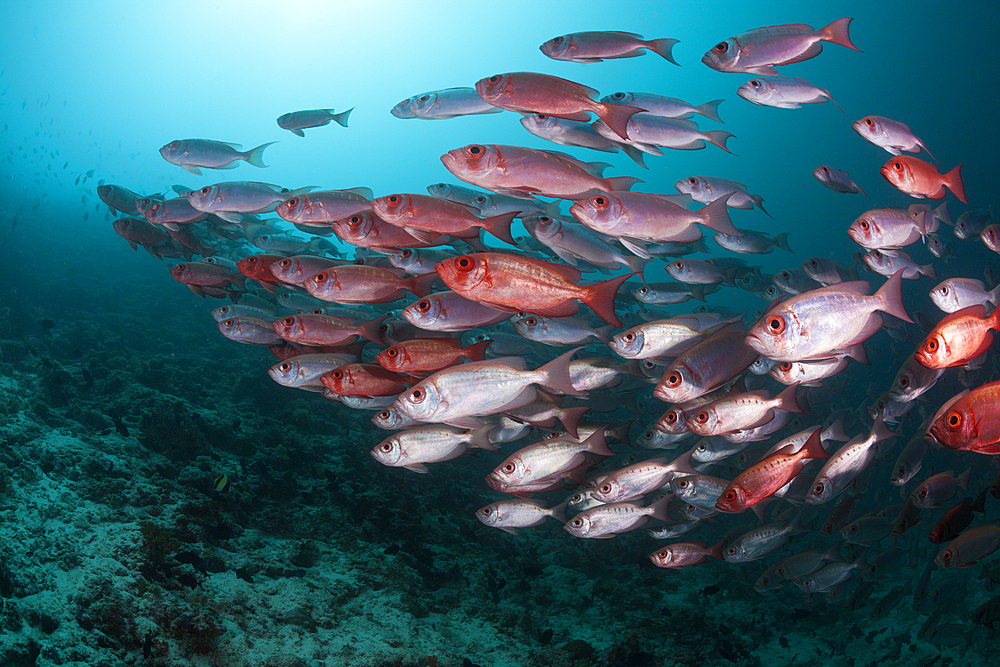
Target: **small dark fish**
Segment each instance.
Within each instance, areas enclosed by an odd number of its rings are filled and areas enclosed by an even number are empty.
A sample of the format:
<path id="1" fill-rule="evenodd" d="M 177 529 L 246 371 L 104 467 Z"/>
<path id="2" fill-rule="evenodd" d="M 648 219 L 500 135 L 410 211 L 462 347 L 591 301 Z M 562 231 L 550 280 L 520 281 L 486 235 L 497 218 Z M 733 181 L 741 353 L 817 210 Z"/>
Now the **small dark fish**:
<path id="1" fill-rule="evenodd" d="M 46 330 L 50 330 L 56 326 L 56 322 L 47 318 L 45 318 L 41 320 L 40 319 L 39 324 L 42 328 Z"/>
<path id="2" fill-rule="evenodd" d="M 79 185 L 80 183 L 81 176 L 78 176 L 75 181 L 75 185 Z"/>
<path id="3" fill-rule="evenodd" d="M 143 647 L 143 655 L 145 659 L 151 658 L 152 652 L 152 632 L 148 630 L 144 638 Z"/>
<path id="4" fill-rule="evenodd" d="M 198 554 L 192 550 L 185 550 L 187 551 L 178 552 L 174 557 L 178 562 L 195 565 L 201 563 L 203 559 Z"/>
<path id="5" fill-rule="evenodd" d="M 248 568 L 244 567 L 243 568 L 239 568 L 235 571 L 238 578 L 243 580 L 250 584 L 254 583 L 250 572 Z"/>
<path id="6" fill-rule="evenodd" d="M 99 434 L 101 437 L 109 435 L 112 431 L 112 429 L 111 428 L 107 428 L 103 430 Z"/>
<path id="7" fill-rule="evenodd" d="M 176 578 L 179 584 L 190 587 L 192 590 L 199 586 L 200 586 L 200 581 L 194 575 L 188 574 L 184 574 Z"/>
<path id="8" fill-rule="evenodd" d="M 783 647 L 781 648 L 788 649 L 790 645 L 790 644 L 786 636 L 782 636 L 780 637 L 779 638 L 779 644 Z"/>
<path id="9" fill-rule="evenodd" d="M 65 163 L 63 167 L 64 171 L 68 166 L 68 161 L 66 162 Z"/>
<path id="10" fill-rule="evenodd" d="M 547 645 L 551 642 L 553 634 L 553 630 L 550 628 L 545 630 L 541 633 L 540 640 L 541 645 Z"/>
<path id="11" fill-rule="evenodd" d="M 93 177 L 95 170 L 93 169 L 86 172 L 86 177 L 91 178 L 89 177 Z"/>
<path id="12" fill-rule="evenodd" d="M 285 576 L 297 578 L 303 578 L 307 573 L 305 569 L 286 569 L 284 572 Z"/>
<path id="13" fill-rule="evenodd" d="M 123 437 L 129 437 L 130 433 L 123 421 L 123 415 L 119 412 L 109 414 L 119 435 Z"/>
<path id="14" fill-rule="evenodd" d="M 704 587 L 700 592 L 701 596 L 704 597 L 711 596 L 721 591 L 721 587 L 715 584 Z"/>
<path id="15" fill-rule="evenodd" d="M 393 544 L 395 545 L 391 545 L 383 550 L 383 554 L 392 556 L 397 554 L 400 550 L 400 546 L 397 544 Z"/>

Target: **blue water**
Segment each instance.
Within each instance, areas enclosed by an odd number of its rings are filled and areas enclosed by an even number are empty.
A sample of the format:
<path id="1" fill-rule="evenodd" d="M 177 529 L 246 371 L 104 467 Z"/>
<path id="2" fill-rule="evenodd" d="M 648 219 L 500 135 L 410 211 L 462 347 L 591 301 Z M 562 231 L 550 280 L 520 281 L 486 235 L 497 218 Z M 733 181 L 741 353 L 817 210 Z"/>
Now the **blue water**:
<path id="1" fill-rule="evenodd" d="M 849 223 L 869 208 L 914 204 L 877 173 L 890 154 L 858 137 L 850 122 L 870 114 L 906 122 L 931 150 L 943 172 L 960 163 L 970 207 L 987 207 L 997 200 L 1000 100 L 994 53 L 1000 9 L 991 3 L 751 2 L 390 2 L 57 2 L 5 3 L 0 28 L 0 303 L 6 319 L 5 336 L 37 346 L 37 321 L 49 317 L 62 327 L 61 347 L 98 348 L 120 335 L 169 366 L 228 355 L 231 367 L 253 366 L 258 412 L 280 391 L 264 374 L 267 356 L 218 338 L 204 303 L 170 278 L 165 263 L 131 250 L 115 233 L 95 190 L 99 179 L 144 193 L 164 193 L 176 184 L 192 188 L 227 180 L 260 180 L 288 187 L 371 188 L 377 197 L 396 192 L 424 192 L 429 183 L 457 181 L 438 160 L 441 153 L 470 143 L 509 144 L 569 152 L 580 159 L 610 162 L 609 176 L 639 176 L 643 192 L 673 193 L 673 182 L 690 175 L 712 175 L 742 182 L 763 199 L 773 220 L 756 211 L 733 211 L 735 225 L 774 234 L 789 230 L 794 257 L 780 251 L 749 259 L 770 274 L 819 255 L 847 262 L 858 248 L 844 233 Z M 412 94 L 473 83 L 494 73 L 535 70 L 577 81 L 602 92 L 640 91 L 672 96 L 697 104 L 722 97 L 721 125 L 698 117 L 701 128 L 732 131 L 731 155 L 714 148 L 646 157 L 647 171 L 625 156 L 554 146 L 524 131 L 513 112 L 434 121 L 396 119 L 388 110 Z M 781 69 L 826 89 L 846 112 L 828 103 L 787 110 L 751 105 L 734 93 L 751 76 L 716 72 L 699 61 L 716 42 L 756 27 L 792 22 L 821 27 L 841 16 L 852 16 L 851 37 L 862 53 L 828 43 L 819 57 Z M 673 52 L 679 68 L 652 54 L 591 65 L 548 60 L 537 47 L 550 38 L 575 31 L 612 29 L 681 40 Z M 262 170 L 248 165 L 195 177 L 161 159 L 157 149 L 172 140 L 194 137 L 241 143 L 247 149 L 271 140 Z M 629 558 L 609 566 L 617 551 L 608 544 L 576 546 L 569 536 L 553 535 L 582 573 L 605 579 L 637 568 L 636 559 L 655 548 L 648 540 L 629 547 Z M 844 386 L 852 409 L 884 392 L 905 352 L 880 333 L 869 346 L 894 360 L 854 371 Z M 332 125 L 308 130 L 302 139 L 276 126 L 277 116 L 300 109 L 353 107 L 348 129 Z M 960 254 L 948 264 L 935 260 L 940 279 L 959 275 L 983 279 L 983 269 L 999 263 L 978 241 L 959 241 L 944 230 Z M 811 176 L 822 163 L 847 170 L 872 199 L 828 191 Z M 698 587 L 737 578 L 756 579 L 761 563 L 742 569 L 712 562 L 698 576 Z M 925 278 L 904 284 L 906 307 L 940 317 L 925 295 L 935 283 Z M 996 466 L 986 456 L 957 462 L 942 456 L 933 472 L 974 463 L 983 469 L 973 490 L 988 484 Z M 401 512 L 411 475 L 378 482 L 398 492 L 380 501 Z M 766 664 L 832 664 L 810 654 L 755 655 Z M 715 302 L 756 311 L 766 303 L 731 289 Z M 669 572 L 644 573 L 641 585 L 669 587 L 688 581 Z M 489 535 L 491 559 L 519 550 L 519 541 Z M 478 529 L 469 507 L 443 508 L 444 498 L 430 496 L 459 523 Z M 804 602 L 798 589 L 785 589 L 787 604 L 824 610 L 822 601 Z M 852 648 L 860 666 L 889 653 L 882 645 L 868 653 Z M 801 632 L 814 639 L 817 632 L 784 619 L 777 635 Z M 359 447 L 355 471 L 371 471 L 377 464 Z M 919 573 L 928 553 L 923 537 L 910 562 Z M 533 612 L 543 617 L 571 613 L 567 607 L 549 610 L 536 599 Z M 384 435 L 362 423 L 352 433 L 376 442 Z M 173 387 L 182 399 L 197 404 L 197 387 Z M 977 653 L 996 646 L 996 634 L 978 638 Z M 602 629 L 594 624 L 579 632 L 597 645 Z M 880 481 L 879 503 L 899 502 Z M 694 599 L 710 618 L 714 598 Z M 968 208 L 948 195 L 953 218 Z M 934 259 L 924 247 L 911 251 L 924 264 Z M 867 611 L 850 620 L 867 633 Z M 656 608 L 630 610 L 637 618 L 659 613 Z M 901 614 L 893 624 L 893 638 L 906 627 Z M 649 423 L 664 406 L 656 404 L 641 422 Z M 715 655 L 700 664 L 731 664 Z M 316 398 L 308 410 L 331 409 Z M 913 614 L 912 631 L 927 617 Z M 755 608 L 751 590 L 742 609 Z M 429 494 L 426 478 L 416 487 Z M 475 559 L 474 547 L 460 554 Z M 553 644 L 573 638 L 564 632 Z"/>

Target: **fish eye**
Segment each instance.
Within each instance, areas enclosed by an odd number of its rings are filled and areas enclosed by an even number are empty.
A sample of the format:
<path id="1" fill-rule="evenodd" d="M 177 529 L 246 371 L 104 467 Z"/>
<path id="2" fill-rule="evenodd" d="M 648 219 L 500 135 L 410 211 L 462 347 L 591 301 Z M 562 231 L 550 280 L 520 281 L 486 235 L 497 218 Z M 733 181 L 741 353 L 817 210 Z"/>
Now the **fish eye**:
<path id="1" fill-rule="evenodd" d="M 643 435 L 644 439 L 651 440 L 655 435 L 654 431 L 651 430 L 647 430 Z"/>
<path id="2" fill-rule="evenodd" d="M 825 167 L 821 167 L 821 171 L 825 174 L 829 174 L 829 170 L 828 168 L 824 166 Z"/>
<path id="3" fill-rule="evenodd" d="M 792 277 L 789 271 L 784 271 L 780 274 L 783 280 L 790 280 Z"/>
<path id="4" fill-rule="evenodd" d="M 941 554 L 940 557 L 942 560 L 946 562 L 951 560 L 952 554 L 950 550 L 947 550 Z"/>
<path id="5" fill-rule="evenodd" d="M 861 220 L 859 224 L 859 226 L 862 230 L 867 231 L 869 228 L 869 222 L 866 220 Z"/>
<path id="6" fill-rule="evenodd" d="M 479 145 L 471 145 L 466 148 L 466 153 L 472 156 L 477 157 L 484 153 L 485 153 L 485 149 Z"/>
<path id="7" fill-rule="evenodd" d="M 235 320 L 233 319 L 227 319 L 223 324 L 224 327 L 229 328 L 233 327 L 235 324 Z"/>
<path id="8" fill-rule="evenodd" d="M 475 197 L 474 202 L 478 204 L 482 204 L 487 203 L 487 197 L 483 195 L 478 195 L 480 196 Z"/>
<path id="9" fill-rule="evenodd" d="M 698 179 L 695 177 L 689 177 L 688 181 L 690 185 L 694 186 L 698 184 Z"/>
<path id="10" fill-rule="evenodd" d="M 791 362 L 782 362 L 779 367 L 781 371 L 785 372 L 789 372 L 792 370 L 793 366 Z"/>
<path id="11" fill-rule="evenodd" d="M 579 518 L 574 518 L 572 522 L 572 526 L 579 528 L 583 526 L 583 520 Z"/>
<path id="12" fill-rule="evenodd" d="M 284 268 L 288 268 L 292 263 L 290 259 L 286 258 L 279 261 L 279 267 Z M 255 257 L 252 261 L 256 261 Z"/>
<path id="13" fill-rule="evenodd" d="M 632 332 L 628 332 L 623 335 L 623 339 L 624 341 L 629 343 L 633 342 L 636 338 L 635 334 Z"/>
<path id="14" fill-rule="evenodd" d="M 625 93 L 621 92 L 617 92 L 611 95 L 612 99 L 621 100 L 625 98 Z"/>
<path id="15" fill-rule="evenodd" d="M 814 495 L 822 495 L 825 490 L 825 484 L 821 482 L 814 485 L 813 490 Z"/>
<path id="16" fill-rule="evenodd" d="M 938 349 L 938 343 L 936 339 L 932 338 L 927 340 L 925 344 L 926 351 L 933 352 Z"/>
<path id="17" fill-rule="evenodd" d="M 754 79 L 749 82 L 752 87 L 756 88 L 760 88 L 761 84 L 760 80 Z"/>
<path id="18" fill-rule="evenodd" d="M 386 356 L 390 358 L 394 358 L 398 355 L 398 351 L 396 347 L 391 347 L 386 350 Z"/>
<path id="19" fill-rule="evenodd" d="M 424 95 L 420 97 L 419 96 L 418 101 L 423 102 L 425 102 L 431 98 L 428 95 Z"/>
<path id="20" fill-rule="evenodd" d="M 963 419 L 962 414 L 957 411 L 952 411 L 946 419 L 946 424 L 950 430 L 954 430 L 958 429 L 962 425 Z"/>
<path id="21" fill-rule="evenodd" d="M 506 473 L 510 473 L 514 472 L 515 468 L 514 464 L 512 463 L 508 463 L 503 466 L 501 470 Z"/>
<path id="22" fill-rule="evenodd" d="M 313 278 L 314 282 L 318 283 L 326 281 L 328 276 L 325 272 L 321 272 L 316 274 Z"/>
<path id="23" fill-rule="evenodd" d="M 677 387 L 681 384 L 682 378 L 680 372 L 674 371 L 667 376 L 666 381 L 666 385 L 671 388 Z"/>
<path id="24" fill-rule="evenodd" d="M 385 453 L 388 453 L 392 451 L 392 445 L 389 443 L 385 443 L 380 446 L 379 450 Z"/>
<path id="25" fill-rule="evenodd" d="M 728 501 L 732 502 L 736 500 L 736 495 L 735 491 L 731 490 L 729 492 L 725 494 L 725 499 Z"/>
<path id="26" fill-rule="evenodd" d="M 417 302 L 416 307 L 418 311 L 424 312 L 430 309 L 430 301 L 424 299 Z"/>
<path id="27" fill-rule="evenodd" d="M 331 377 L 335 379 L 340 379 L 344 377 L 344 375 L 343 371 L 339 370 L 335 370 L 331 372 Z"/>
<path id="28" fill-rule="evenodd" d="M 424 390 L 418 388 L 411 391 L 410 395 L 410 399 L 416 402 L 421 402 L 425 396 Z"/>
<path id="29" fill-rule="evenodd" d="M 649 292 L 649 288 L 645 286 L 641 286 L 643 287 L 638 288 L 637 292 L 641 295 L 645 295 Z"/>
<path id="30" fill-rule="evenodd" d="M 903 167 L 902 163 L 898 161 L 893 161 L 893 168 L 897 171 L 901 171 Z"/>
<path id="31" fill-rule="evenodd" d="M 703 443 L 697 447 L 697 451 L 703 452 L 707 451 L 707 446 Z"/>
<path id="32" fill-rule="evenodd" d="M 492 513 L 492 508 L 488 506 L 488 507 L 483 508 L 480 510 L 480 514 L 484 516 L 488 516 Z"/>
<path id="33" fill-rule="evenodd" d="M 562 36 L 551 39 L 550 42 L 551 44 L 556 45 L 560 44 L 563 40 Z"/>
<path id="34" fill-rule="evenodd" d="M 928 493 L 927 488 L 922 488 L 919 490 L 919 494 L 918 494 L 920 498 L 926 498 L 927 494 Z"/>
<path id="35" fill-rule="evenodd" d="M 600 492 L 603 494 L 607 494 L 611 493 L 613 487 L 609 484 L 605 483 L 600 488 Z"/>
<path id="36" fill-rule="evenodd" d="M 388 202 L 392 204 L 398 203 L 401 199 L 396 195 L 392 195 L 387 198 Z"/>
<path id="37" fill-rule="evenodd" d="M 548 116 L 543 114 L 535 114 L 535 116 L 538 120 L 543 121 L 547 120 Z"/>
<path id="38" fill-rule="evenodd" d="M 707 411 L 700 411 L 696 416 L 694 420 L 700 424 L 705 424 L 709 419 L 709 415 Z"/>
<path id="39" fill-rule="evenodd" d="M 285 203 L 288 208 L 293 208 L 297 206 L 299 202 L 297 198 L 293 197 L 293 198 L 288 199 Z"/>
<path id="40" fill-rule="evenodd" d="M 908 377 L 904 375 L 904 376 L 900 377 L 899 382 L 900 386 L 906 388 L 909 384 L 909 379 Z"/>
<path id="41" fill-rule="evenodd" d="M 727 42 L 719 42 L 714 48 L 713 46 L 713 51 L 719 54 L 723 54 L 727 52 L 729 47 Z"/>
<path id="42" fill-rule="evenodd" d="M 810 260 L 810 265 L 815 268 L 819 267 L 818 266 L 818 262 L 814 259 Z"/>
<path id="43" fill-rule="evenodd" d="M 287 362 L 282 362 L 278 367 L 280 371 L 284 372 L 288 372 L 291 368 L 291 364 Z"/>
<path id="44" fill-rule="evenodd" d="M 459 269 L 464 270 L 469 270 L 472 266 L 472 261 L 467 257 L 463 257 L 456 260 L 456 265 Z"/>
<path id="45" fill-rule="evenodd" d="M 683 261 L 679 261 L 674 264 L 675 269 L 679 271 L 684 269 L 685 265 Z"/>
<path id="46" fill-rule="evenodd" d="M 732 556 L 736 555 L 737 551 L 735 547 L 729 547 L 727 550 L 727 554 L 731 556 Z"/>
<path id="47" fill-rule="evenodd" d="M 282 324 L 285 326 L 291 326 L 295 323 L 293 322 L 295 321 L 293 317 L 287 317 L 282 320 Z"/>
<path id="48" fill-rule="evenodd" d="M 668 412 L 666 416 L 666 420 L 668 424 L 672 424 L 678 422 L 678 417 L 677 412 L 672 410 L 672 411 Z"/>
<path id="49" fill-rule="evenodd" d="M 607 206 L 608 202 L 607 198 L 600 196 L 595 196 L 592 201 L 595 206 L 599 208 L 603 208 Z"/>
<path id="50" fill-rule="evenodd" d="M 500 76 L 498 75 L 494 75 L 490 77 L 489 76 L 488 81 L 491 83 L 496 83 L 500 80 Z"/>
<path id="51" fill-rule="evenodd" d="M 767 327 L 770 332 L 776 334 L 780 334 L 784 332 L 786 327 L 785 321 L 782 317 L 776 316 L 772 316 L 767 319 Z"/>
<path id="52" fill-rule="evenodd" d="M 167 147 L 170 149 L 176 149 L 180 146 L 180 142 L 175 140 L 170 143 Z"/>
<path id="53" fill-rule="evenodd" d="M 869 117 L 865 117 L 864 122 L 870 127 L 874 127 L 874 120 Z"/>
<path id="54" fill-rule="evenodd" d="M 207 195 L 210 191 L 210 186 L 205 186 L 199 190 L 199 193 L 203 195 Z"/>
<path id="55" fill-rule="evenodd" d="M 378 413 L 377 418 L 381 420 L 387 420 L 391 418 L 392 414 L 388 409 L 384 409 Z"/>
<path id="56" fill-rule="evenodd" d="M 549 217 L 543 215 L 538 217 L 538 221 L 540 222 L 547 223 L 552 221 L 553 220 Z"/>

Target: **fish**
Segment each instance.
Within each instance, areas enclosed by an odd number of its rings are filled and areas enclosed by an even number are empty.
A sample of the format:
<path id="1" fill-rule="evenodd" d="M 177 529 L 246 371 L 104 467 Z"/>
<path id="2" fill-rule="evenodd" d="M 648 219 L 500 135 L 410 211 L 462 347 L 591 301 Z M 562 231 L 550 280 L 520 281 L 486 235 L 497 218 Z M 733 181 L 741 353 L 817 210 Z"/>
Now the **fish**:
<path id="1" fill-rule="evenodd" d="M 846 194 L 853 194 L 860 193 L 871 199 L 849 175 L 846 171 L 827 166 L 820 166 L 813 171 L 814 178 L 828 188 L 836 192 Z"/>
<path id="2" fill-rule="evenodd" d="M 668 148 L 678 150 L 701 150 L 712 144 L 728 153 L 732 153 L 727 146 L 727 141 L 735 136 L 731 132 L 720 130 L 701 130 L 690 121 L 665 117 L 639 111 L 628 119 L 625 128 L 626 136 L 618 132 L 602 118 L 592 123 L 593 129 L 599 134 L 610 139 L 617 136 L 641 151 L 655 155 L 664 155 L 660 148 Z"/>
<path id="3" fill-rule="evenodd" d="M 921 140 L 915 136 L 906 124 L 887 118 L 879 116 L 867 116 L 854 122 L 851 126 L 858 134 L 871 143 L 882 148 L 893 155 L 901 155 L 902 151 L 918 153 L 921 149 L 930 156 L 929 152 Z"/>
<path id="4" fill-rule="evenodd" d="M 1000 549 L 1000 526 L 994 525 L 983 525 L 971 529 L 959 535 L 942 551 L 935 557 L 934 562 L 943 569 L 952 569 L 966 567 L 973 565 Z"/>
<path id="5" fill-rule="evenodd" d="M 406 321 L 422 329 L 430 331 L 455 332 L 493 325 L 503 321 L 509 320 L 512 316 L 510 311 L 491 307 L 483 303 L 468 299 L 453 291 L 444 291 L 431 294 L 405 307 L 401 314 Z"/>
<path id="6" fill-rule="evenodd" d="M 630 177 L 603 178 L 602 174 L 607 165 L 602 163 L 586 163 L 566 155 L 516 146 L 471 144 L 448 152 L 440 158 L 445 167 L 460 180 L 499 193 L 532 200 L 536 195 L 579 200 L 596 192 L 626 191 L 640 179 Z"/>
<path id="7" fill-rule="evenodd" d="M 913 197 L 920 198 L 928 197 L 934 199 L 942 199 L 946 194 L 946 187 L 963 203 L 968 203 L 961 175 L 962 163 L 942 175 L 934 166 L 916 157 L 900 155 L 889 159 L 880 169 L 882 176 L 899 190 Z"/>
<path id="8" fill-rule="evenodd" d="M 566 519 L 565 512 L 566 503 L 547 508 L 537 501 L 526 499 L 510 499 L 492 503 L 476 511 L 476 517 L 485 525 L 499 529 L 512 534 L 516 534 L 516 529 L 540 525 L 550 518 L 565 523 Z"/>
<path id="9" fill-rule="evenodd" d="M 873 250 L 863 255 L 863 261 L 871 270 L 885 277 L 889 277 L 901 270 L 903 279 L 917 280 L 922 276 L 927 276 L 933 280 L 937 280 L 937 273 L 933 264 L 920 265 L 906 253 L 900 250 L 896 250 L 883 252 L 879 250 Z"/>
<path id="10" fill-rule="evenodd" d="M 645 111 L 638 107 L 599 102 L 593 99 L 599 92 L 575 82 L 550 75 L 532 72 L 513 72 L 493 75 L 477 81 L 475 88 L 483 100 L 498 108 L 527 113 L 537 113 L 572 120 L 586 121 L 592 113 L 603 119 L 616 135 L 622 139 L 629 139 L 626 129 L 628 121 L 634 114 Z"/>
<path id="11" fill-rule="evenodd" d="M 882 417 L 878 416 L 868 436 L 858 436 L 848 442 L 828 458 L 816 476 L 805 499 L 808 504 L 822 504 L 828 502 L 841 493 L 872 463 L 880 449 L 879 444 L 893 439 L 896 435 L 885 426 Z"/>
<path id="12" fill-rule="evenodd" d="M 744 343 L 746 335 L 737 323 L 727 323 L 711 328 L 703 339 L 681 354 L 664 372 L 652 395 L 665 402 L 678 403 L 695 399 L 717 389 L 747 368 L 756 360 L 758 354 Z"/>
<path id="13" fill-rule="evenodd" d="M 588 122 L 569 120 L 541 114 L 524 115 L 520 120 L 523 127 L 534 135 L 558 144 L 588 148 L 604 152 L 624 152 L 638 164 L 646 169 L 643 157 L 643 152 L 632 145 L 608 138 L 597 132 Z"/>
<path id="14" fill-rule="evenodd" d="M 213 490 L 219 493 L 226 493 L 231 487 L 231 483 L 227 475 L 223 474 L 220 474 L 213 479 L 213 484 L 212 486 Z"/>
<path id="15" fill-rule="evenodd" d="M 727 199 L 727 206 L 734 208 L 751 209 L 755 206 L 770 217 L 762 206 L 764 200 L 760 195 L 750 194 L 744 184 L 722 178 L 706 176 L 691 176 L 675 182 L 674 187 L 681 193 L 691 195 L 692 199 L 703 204 L 709 204 L 716 200 L 730 195 Z"/>
<path id="16" fill-rule="evenodd" d="M 471 361 L 483 361 L 490 341 L 481 341 L 462 348 L 458 341 L 450 339 L 411 339 L 393 345 L 382 350 L 376 355 L 374 360 L 386 369 L 394 372 L 407 374 L 433 372 L 457 363 L 464 359 Z"/>
<path id="17" fill-rule="evenodd" d="M 305 136 L 303 129 L 325 126 L 332 121 L 343 127 L 347 127 L 348 118 L 353 109 L 353 108 L 336 114 L 333 109 L 324 109 L 306 110 L 287 113 L 278 117 L 276 121 L 279 127 L 286 129 L 301 137 Z"/>
<path id="18" fill-rule="evenodd" d="M 307 192 L 289 193 L 275 207 L 275 211 L 282 219 L 299 225 L 316 226 L 325 226 L 371 209 L 373 194 L 370 188 L 358 187 L 342 190 L 318 190 Z"/>
<path id="19" fill-rule="evenodd" d="M 592 31 L 567 34 L 547 40 L 538 48 L 547 56 L 555 60 L 586 63 L 593 62 L 600 62 L 605 59 L 628 58 L 639 56 L 646 50 L 652 51 L 675 65 L 679 65 L 672 56 L 672 48 L 679 40 L 668 38 L 645 40 L 638 34 L 618 31 Z"/>
<path id="20" fill-rule="evenodd" d="M 632 272 L 641 273 L 647 262 L 645 258 L 620 253 L 607 243 L 606 239 L 582 225 L 577 225 L 545 215 L 522 216 L 522 223 L 531 236 L 552 250 L 558 257 L 571 266 L 577 267 L 580 259 L 593 266 L 608 269 L 613 269 L 620 266 L 627 268 Z"/>
<path id="21" fill-rule="evenodd" d="M 583 511 L 575 515 L 564 524 L 564 529 L 575 537 L 584 538 L 607 538 L 642 527 L 650 518 L 664 520 L 668 518 L 669 496 L 664 496 L 647 507 L 627 502 L 618 502 L 601 505 Z"/>
<path id="22" fill-rule="evenodd" d="M 451 460 L 464 454 L 470 446 L 482 449 L 497 451 L 496 447 L 489 441 L 488 434 L 490 427 L 484 426 L 477 429 L 464 429 L 437 424 L 414 427 L 392 435 L 373 447 L 371 454 L 378 461 L 384 465 L 392 467 L 403 467 L 414 472 L 425 473 L 429 471 L 425 464 Z"/>
<path id="23" fill-rule="evenodd" d="M 437 273 L 448 287 L 465 297 L 499 309 L 555 317 L 571 316 L 578 312 L 577 300 L 581 300 L 593 309 L 598 316 L 617 327 L 622 325 L 615 313 L 614 298 L 621 284 L 634 274 L 626 274 L 591 286 L 581 286 L 575 283 L 581 278 L 579 270 L 545 261 L 500 253 L 477 253 L 448 259 L 435 266 Z"/>
<path id="24" fill-rule="evenodd" d="M 1000 381 L 994 381 L 973 389 L 961 392 L 943 404 L 933 418 L 928 434 L 938 443 L 947 448 L 958 451 L 971 451 L 984 454 L 1000 454 L 1000 419 L 995 408 L 1000 400 Z"/>
<path id="25" fill-rule="evenodd" d="M 201 168 L 224 169 L 236 168 L 235 162 L 242 160 L 256 167 L 263 168 L 267 166 L 263 162 L 263 153 L 266 148 L 276 142 L 269 142 L 242 153 L 242 145 L 203 139 L 173 140 L 159 149 L 160 154 L 168 162 L 180 166 L 190 173 L 198 176 L 202 175 Z"/>
<path id="26" fill-rule="evenodd" d="M 719 123 L 723 122 L 719 116 L 718 108 L 725 99 L 717 99 L 696 106 L 680 99 L 655 94 L 638 92 L 617 92 L 601 98 L 601 102 L 609 102 L 643 108 L 649 113 L 660 116 L 684 119 L 689 119 L 697 114 Z"/>
<path id="27" fill-rule="evenodd" d="M 752 79 L 738 88 L 737 95 L 750 102 L 758 105 L 789 109 L 799 108 L 804 104 L 831 102 L 846 114 L 832 98 L 829 92 L 813 85 L 804 79 L 784 76 L 762 76 Z"/>
<path id="28" fill-rule="evenodd" d="M 510 225 L 517 212 L 510 212 L 484 219 L 472 212 L 466 207 L 460 204 L 428 195 L 412 194 L 394 194 L 374 199 L 370 203 L 373 212 L 381 219 L 391 224 L 403 227 L 418 240 L 427 241 L 430 235 L 422 235 L 421 231 L 447 235 L 455 238 L 478 239 L 480 227 L 509 245 L 517 245 L 510 233 Z"/>
<path id="29" fill-rule="evenodd" d="M 707 543 L 675 543 L 656 551 L 649 557 L 652 563 L 657 567 L 673 569 L 687 567 L 704 563 L 710 558 L 717 560 L 722 560 L 725 541 L 721 541 L 710 547 Z"/>
<path id="30" fill-rule="evenodd" d="M 956 478 L 951 470 L 934 475 L 930 477 L 912 491 L 911 495 L 913 504 L 922 509 L 936 507 L 949 500 L 957 493 L 958 488 L 967 489 L 972 467 Z"/>
<path id="31" fill-rule="evenodd" d="M 992 330 L 1000 330 L 1000 308 L 993 308 L 988 316 L 986 305 L 971 305 L 945 316 L 926 337 L 915 353 L 916 360 L 929 369 L 941 369 L 965 364 L 985 353 L 991 346 L 993 342 Z"/>
<path id="32" fill-rule="evenodd" d="M 778 75 L 777 67 L 814 58 L 822 52 L 822 41 L 831 42 L 861 52 L 851 41 L 848 31 L 852 18 L 844 17 L 818 30 L 804 24 L 788 24 L 754 29 L 718 43 L 702 57 L 702 62 L 711 68 L 723 72 L 740 72 L 753 74 Z"/>
<path id="33" fill-rule="evenodd" d="M 866 249 L 897 249 L 911 245 L 937 231 L 939 227 L 939 218 L 935 216 L 917 215 L 913 209 L 904 209 L 897 206 L 867 211 L 856 219 L 848 228 L 847 233 L 850 238 Z"/>
<path id="34" fill-rule="evenodd" d="M 417 118 L 427 120 L 446 119 L 469 115 L 500 113 L 504 110 L 495 106 L 482 99 L 474 87 L 456 87 L 441 90 L 431 91 L 412 96 L 395 105 L 390 111 L 393 116 L 403 119 Z"/>
<path id="35" fill-rule="evenodd" d="M 878 310 L 912 323 L 903 306 L 900 291 L 901 271 L 894 274 L 872 297 L 863 295 L 868 283 L 861 281 L 841 283 L 817 289 L 792 297 L 769 310 L 760 321 L 751 328 L 746 337 L 746 346 L 776 361 L 793 361 L 828 358 L 837 350 L 845 350 L 871 336 L 882 325 Z"/>

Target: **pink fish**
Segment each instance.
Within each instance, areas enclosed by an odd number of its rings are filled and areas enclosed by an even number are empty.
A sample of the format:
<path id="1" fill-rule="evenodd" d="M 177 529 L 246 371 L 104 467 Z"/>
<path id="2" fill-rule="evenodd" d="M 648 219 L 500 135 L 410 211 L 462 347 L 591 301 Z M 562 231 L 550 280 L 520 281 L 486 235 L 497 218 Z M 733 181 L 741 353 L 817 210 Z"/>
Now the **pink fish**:
<path id="1" fill-rule="evenodd" d="M 627 58 L 641 55 L 644 50 L 650 50 L 678 66 L 672 55 L 672 48 L 679 40 L 668 38 L 645 40 L 638 34 L 618 31 L 592 31 L 568 34 L 550 39 L 538 48 L 547 56 L 556 60 L 576 62 L 599 62 L 604 59 Z"/>
<path id="2" fill-rule="evenodd" d="M 718 43 L 702 57 L 702 61 L 713 69 L 724 72 L 737 72 L 768 75 L 779 74 L 775 67 L 807 60 L 815 57 L 822 52 L 822 42 L 828 41 L 860 52 L 851 41 L 848 31 L 852 18 L 844 17 L 819 30 L 803 24 L 788 24 L 754 29 Z"/>

